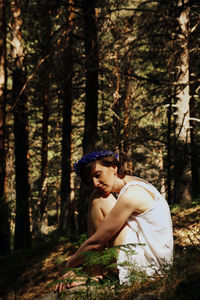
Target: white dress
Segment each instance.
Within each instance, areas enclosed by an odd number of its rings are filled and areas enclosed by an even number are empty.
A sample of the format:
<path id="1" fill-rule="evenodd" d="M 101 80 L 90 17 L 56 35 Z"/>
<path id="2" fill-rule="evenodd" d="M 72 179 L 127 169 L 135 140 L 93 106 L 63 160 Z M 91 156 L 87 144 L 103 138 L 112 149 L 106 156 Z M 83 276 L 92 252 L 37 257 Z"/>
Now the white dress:
<path id="1" fill-rule="evenodd" d="M 128 232 L 122 248 L 120 248 L 117 262 L 118 266 L 120 284 L 129 282 L 130 274 L 130 268 L 144 272 L 150 276 L 157 272 L 161 272 L 163 268 L 172 264 L 173 256 L 173 234 L 171 216 L 168 204 L 167 202 L 154 186 L 149 183 L 135 180 L 127 183 L 120 192 L 118 198 L 131 186 L 136 185 L 144 188 L 155 195 L 154 203 L 154 207 L 145 212 L 136 216 L 131 215 L 128 220 Z M 130 244 L 136 244 L 129 247 L 136 252 L 128 253 L 126 245 Z M 126 264 L 129 263 L 129 266 Z"/>

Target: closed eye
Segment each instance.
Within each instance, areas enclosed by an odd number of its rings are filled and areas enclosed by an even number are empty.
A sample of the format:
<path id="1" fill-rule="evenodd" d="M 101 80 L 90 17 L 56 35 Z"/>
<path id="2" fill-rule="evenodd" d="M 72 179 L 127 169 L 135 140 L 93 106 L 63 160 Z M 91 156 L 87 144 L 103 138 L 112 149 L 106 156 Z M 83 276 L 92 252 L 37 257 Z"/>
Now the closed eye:
<path id="1" fill-rule="evenodd" d="M 101 173 L 102 172 L 98 172 L 94 174 L 95 179 L 96 178 L 99 178 Z"/>

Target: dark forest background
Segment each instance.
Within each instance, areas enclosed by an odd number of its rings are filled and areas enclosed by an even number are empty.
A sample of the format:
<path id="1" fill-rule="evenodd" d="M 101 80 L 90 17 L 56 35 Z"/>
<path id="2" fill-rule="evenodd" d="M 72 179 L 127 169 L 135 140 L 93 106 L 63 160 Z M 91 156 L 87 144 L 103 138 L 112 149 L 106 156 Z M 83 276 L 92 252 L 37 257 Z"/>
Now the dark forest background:
<path id="1" fill-rule="evenodd" d="M 199 178 L 200 162 L 200 6 L 199 0 L 159 0 L 155 1 L 123 0 L 62 0 L 0 0 L 0 7 L 0 249 L 0 255 L 6 255 L 15 250 L 31 247 L 32 243 L 58 229 L 63 230 L 70 234 L 82 233 L 86 231 L 87 197 L 88 192 L 74 173 L 73 164 L 84 154 L 96 149 L 108 149 L 118 153 L 120 160 L 130 174 L 142 177 L 154 184 L 164 195 L 170 205 L 189 203 L 197 199 L 200 193 L 200 182 Z"/>

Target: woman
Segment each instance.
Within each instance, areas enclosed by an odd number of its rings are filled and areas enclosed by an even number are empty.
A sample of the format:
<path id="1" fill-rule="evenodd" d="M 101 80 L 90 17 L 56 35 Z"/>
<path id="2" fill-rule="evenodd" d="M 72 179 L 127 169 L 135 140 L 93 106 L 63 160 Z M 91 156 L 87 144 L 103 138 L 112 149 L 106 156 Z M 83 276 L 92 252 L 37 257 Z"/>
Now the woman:
<path id="1" fill-rule="evenodd" d="M 126 245 L 131 244 L 135 253 L 131 255 L 127 255 L 126 251 L 120 250 L 118 256 L 118 261 L 119 280 L 121 284 L 129 282 L 129 277 L 130 267 L 126 265 L 127 261 L 131 264 L 131 268 L 144 272 L 150 276 L 156 272 L 160 272 L 165 266 L 172 264 L 173 254 L 173 238 L 171 217 L 169 207 L 166 201 L 156 189 L 156 188 L 149 183 L 137 177 L 126 175 L 114 153 L 110 151 L 97 151 L 84 156 L 75 166 L 75 171 L 85 182 L 94 184 L 95 192 L 91 199 L 89 213 L 89 228 L 91 235 L 81 246 L 78 250 L 67 262 L 67 267 L 72 268 L 81 264 L 83 258 L 80 254 L 83 252 L 93 250 L 102 250 L 110 241 L 112 245 Z M 117 200 L 113 197 L 112 193 L 118 194 Z"/>

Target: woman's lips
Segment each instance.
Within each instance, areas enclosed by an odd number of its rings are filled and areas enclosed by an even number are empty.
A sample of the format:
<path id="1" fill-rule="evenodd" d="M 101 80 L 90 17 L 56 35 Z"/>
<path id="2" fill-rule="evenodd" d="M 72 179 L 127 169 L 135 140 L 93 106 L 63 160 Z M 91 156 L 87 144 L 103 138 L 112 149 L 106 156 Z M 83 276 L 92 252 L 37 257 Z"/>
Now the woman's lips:
<path id="1" fill-rule="evenodd" d="M 105 187 L 105 185 L 101 185 L 103 186 L 98 187 L 99 190 L 104 191 Z"/>

